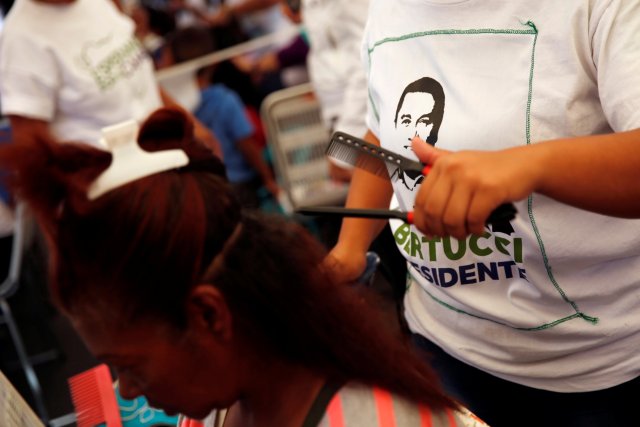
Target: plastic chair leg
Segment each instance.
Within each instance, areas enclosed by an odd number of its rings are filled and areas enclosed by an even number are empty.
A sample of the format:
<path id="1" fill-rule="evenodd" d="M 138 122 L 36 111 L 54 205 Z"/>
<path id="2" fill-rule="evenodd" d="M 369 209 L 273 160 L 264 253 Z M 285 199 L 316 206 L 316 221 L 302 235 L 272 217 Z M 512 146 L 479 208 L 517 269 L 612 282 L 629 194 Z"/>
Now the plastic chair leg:
<path id="1" fill-rule="evenodd" d="M 42 394 L 41 386 L 34 369 L 29 359 L 16 323 L 14 319 L 9 305 L 5 299 L 0 298 L 0 309 L 10 332 L 19 360 L 34 398 L 35 410 L 45 425 L 48 423 L 49 419 Z"/>

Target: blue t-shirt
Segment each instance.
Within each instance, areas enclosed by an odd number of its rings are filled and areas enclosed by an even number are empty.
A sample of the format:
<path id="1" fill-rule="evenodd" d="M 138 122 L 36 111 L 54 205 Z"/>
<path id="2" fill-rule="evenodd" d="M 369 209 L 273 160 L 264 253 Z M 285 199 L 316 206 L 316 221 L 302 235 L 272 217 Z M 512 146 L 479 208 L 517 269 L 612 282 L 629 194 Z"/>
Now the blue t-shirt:
<path id="1" fill-rule="evenodd" d="M 201 102 L 194 113 L 197 118 L 214 133 L 220 144 L 222 151 L 229 181 L 235 183 L 250 181 L 259 174 L 249 165 L 236 145 L 238 141 L 253 135 L 254 129 L 247 116 L 243 105 L 238 95 L 233 91 L 222 84 L 215 84 L 203 90 Z"/>

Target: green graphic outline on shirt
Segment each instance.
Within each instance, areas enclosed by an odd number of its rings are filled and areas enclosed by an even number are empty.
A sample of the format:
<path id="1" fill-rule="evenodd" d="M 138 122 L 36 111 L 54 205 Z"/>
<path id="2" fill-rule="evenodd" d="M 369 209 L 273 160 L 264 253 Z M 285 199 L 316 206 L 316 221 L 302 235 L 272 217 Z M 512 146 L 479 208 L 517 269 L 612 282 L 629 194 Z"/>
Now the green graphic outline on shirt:
<path id="1" fill-rule="evenodd" d="M 76 59 L 81 67 L 87 70 L 100 90 L 104 92 L 112 87 L 119 81 L 129 76 L 138 70 L 141 63 L 145 60 L 146 56 L 144 49 L 138 40 L 134 37 L 127 40 L 119 46 L 110 49 L 109 44 L 113 39 L 115 33 L 109 33 L 103 38 L 93 41 L 88 41 L 82 46 L 81 53 Z M 91 58 L 91 52 L 100 52 L 100 50 L 109 48 L 109 52 L 103 57 Z"/>
<path id="2" fill-rule="evenodd" d="M 505 29 L 498 29 L 438 30 L 418 32 L 396 37 L 388 37 L 374 43 L 372 47 L 368 49 L 368 66 L 371 67 L 371 56 L 377 47 L 387 43 L 397 42 L 419 37 L 445 35 L 468 35 L 491 34 L 524 35 L 534 35 L 533 39 L 526 115 L 526 144 L 531 145 L 530 132 L 530 117 L 533 92 L 533 81 L 535 62 L 535 54 L 538 36 L 538 29 L 532 21 L 528 21 L 522 24 L 528 26 L 527 30 Z M 435 301 L 448 309 L 480 319 L 489 321 L 518 330 L 529 331 L 538 331 L 548 329 L 570 320 L 577 319 L 582 319 L 592 324 L 597 324 L 599 319 L 581 312 L 576 302 L 570 299 L 558 283 L 553 274 L 542 238 L 533 213 L 533 194 L 528 199 L 528 215 L 539 246 L 540 251 L 549 280 L 565 302 L 573 308 L 576 313 L 536 327 L 526 328 L 512 326 L 498 321 L 473 314 L 455 307 L 439 299 L 421 286 L 421 289 Z M 379 113 L 369 90 L 368 95 L 376 120 L 380 121 Z"/>
<path id="3" fill-rule="evenodd" d="M 452 29 L 446 30 L 435 30 L 412 33 L 396 37 L 388 37 L 374 43 L 372 47 L 368 49 L 368 66 L 371 67 L 371 55 L 377 47 L 390 42 L 396 42 L 427 36 L 450 35 L 469 35 L 492 34 L 523 35 L 534 35 L 534 52 L 532 56 L 535 56 L 535 46 L 537 39 L 538 31 L 536 26 L 531 20 L 523 24 L 531 28 L 526 30 L 506 29 L 490 29 L 492 28 L 459 30 Z M 378 111 L 369 91 L 369 100 L 373 108 L 376 120 L 380 120 Z M 527 132 L 529 129 L 529 119 L 527 116 Z M 532 72 L 533 70 L 533 57 L 532 59 Z M 530 89 L 532 83 L 530 78 Z"/>

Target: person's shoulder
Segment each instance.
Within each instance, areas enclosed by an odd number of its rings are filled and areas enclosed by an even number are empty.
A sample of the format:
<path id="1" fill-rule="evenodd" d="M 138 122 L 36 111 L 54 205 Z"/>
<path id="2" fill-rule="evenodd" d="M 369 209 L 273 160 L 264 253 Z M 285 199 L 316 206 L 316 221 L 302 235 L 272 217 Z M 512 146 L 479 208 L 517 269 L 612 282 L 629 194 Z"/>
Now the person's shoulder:
<path id="1" fill-rule="evenodd" d="M 229 96 L 233 92 L 228 87 L 221 83 L 215 83 L 208 86 L 202 90 L 202 96 L 208 98 L 212 98 L 223 99 Z"/>
<path id="2" fill-rule="evenodd" d="M 239 98 L 239 96 L 235 91 L 224 84 L 222 83 L 215 83 L 210 87 L 219 95 L 217 96 L 221 96 L 229 98 Z"/>
<path id="3" fill-rule="evenodd" d="M 30 10 L 32 6 L 29 2 L 17 1 L 6 16 L 3 23 L 2 30 L 2 38 L 10 37 L 16 34 L 32 32 L 31 28 L 34 24 L 32 19 L 30 19 Z"/>
<path id="4" fill-rule="evenodd" d="M 456 425 L 463 427 L 489 427 L 485 422 L 478 417 L 465 407 L 460 407 L 454 411 L 454 416 L 456 420 Z"/>
<path id="5" fill-rule="evenodd" d="M 243 107 L 241 99 L 237 93 L 232 89 L 221 83 L 215 83 L 208 87 L 202 91 L 202 99 L 208 102 L 218 102 L 226 107 L 231 106 L 236 109 L 239 106 Z"/>
<path id="6" fill-rule="evenodd" d="M 407 411 L 412 411 L 419 406 L 379 387 L 374 387 L 356 383 L 348 383 L 339 389 L 330 401 L 325 413 L 325 418 L 336 419 L 342 419 L 342 424 L 348 427 L 363 427 L 369 423 L 378 424 L 378 419 L 381 410 L 388 409 L 390 404 L 396 411 L 391 415 L 398 416 L 396 415 L 405 416 Z M 413 423 L 406 426 L 413 427 Z M 416 427 L 420 425 L 416 423 Z"/>
<path id="7" fill-rule="evenodd" d="M 1 35 L 2 39 L 20 40 L 25 39 L 46 41 L 49 34 L 57 31 L 58 26 L 63 25 L 58 19 L 54 19 L 57 15 L 50 14 L 49 10 L 52 6 L 44 6 L 34 1 L 24 1 L 16 1 L 4 20 Z"/>
<path id="8" fill-rule="evenodd" d="M 205 427 L 223 427 L 227 412 L 227 409 L 214 409 L 202 420 L 197 424 Z M 194 421 L 184 416 L 180 416 L 176 427 L 186 427 L 194 425 Z"/>
<path id="9" fill-rule="evenodd" d="M 38 27 L 28 20 L 24 20 L 19 17 L 15 19 L 5 21 L 0 36 L 0 49 L 4 52 L 14 52 L 18 51 L 27 52 L 31 52 L 35 49 L 42 50 L 47 43 L 47 37 L 43 38 L 41 33 L 38 32 Z"/>
<path id="10" fill-rule="evenodd" d="M 376 420 L 380 421 L 379 417 L 390 417 L 395 419 L 398 425 L 401 419 L 403 427 L 419 427 L 425 425 L 430 425 L 434 427 L 446 426 L 469 427 L 487 427 L 487 425 L 465 408 L 454 409 L 448 408 L 433 408 L 410 400 L 381 388 L 349 383 L 342 387 L 330 402 L 325 414 L 325 418 L 341 419 L 346 427 L 365 427 Z"/>

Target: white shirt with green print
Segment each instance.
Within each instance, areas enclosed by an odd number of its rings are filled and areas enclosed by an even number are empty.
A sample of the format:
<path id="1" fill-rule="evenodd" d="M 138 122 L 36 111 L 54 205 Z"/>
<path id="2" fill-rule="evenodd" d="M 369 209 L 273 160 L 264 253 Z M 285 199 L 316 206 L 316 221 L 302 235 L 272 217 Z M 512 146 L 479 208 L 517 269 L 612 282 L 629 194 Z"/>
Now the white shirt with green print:
<path id="1" fill-rule="evenodd" d="M 7 16 L 0 41 L 0 89 L 3 115 L 12 114 L 43 120 L 49 123 L 54 136 L 63 141 L 77 141 L 97 145 L 104 127 L 133 119 L 142 121 L 153 111 L 162 106 L 151 60 L 135 37 L 133 21 L 118 11 L 112 0 L 76 0 L 68 4 L 53 4 L 29 0 L 17 0 Z"/>
<path id="2" fill-rule="evenodd" d="M 472 149 L 491 150 L 534 143 L 554 138 L 622 131 L 640 127 L 640 3 L 635 0 L 539 0 L 535 1 L 473 0 L 372 0 L 363 51 L 369 86 L 368 126 L 386 148 L 415 159 L 409 141 L 416 134 L 442 148 L 450 150 Z M 392 220 L 397 245 L 408 261 L 413 284 L 406 295 L 406 315 L 411 329 L 431 339 L 459 359 L 502 378 L 533 387 L 564 392 L 595 390 L 613 386 L 639 376 L 640 370 L 640 221 L 615 219 L 572 208 L 537 194 L 517 204 L 518 214 L 514 221 L 487 228 L 485 234 L 460 241 L 450 238 L 428 239 L 413 227 Z M 397 206 L 411 211 L 421 177 L 402 173 L 394 184 Z"/>

